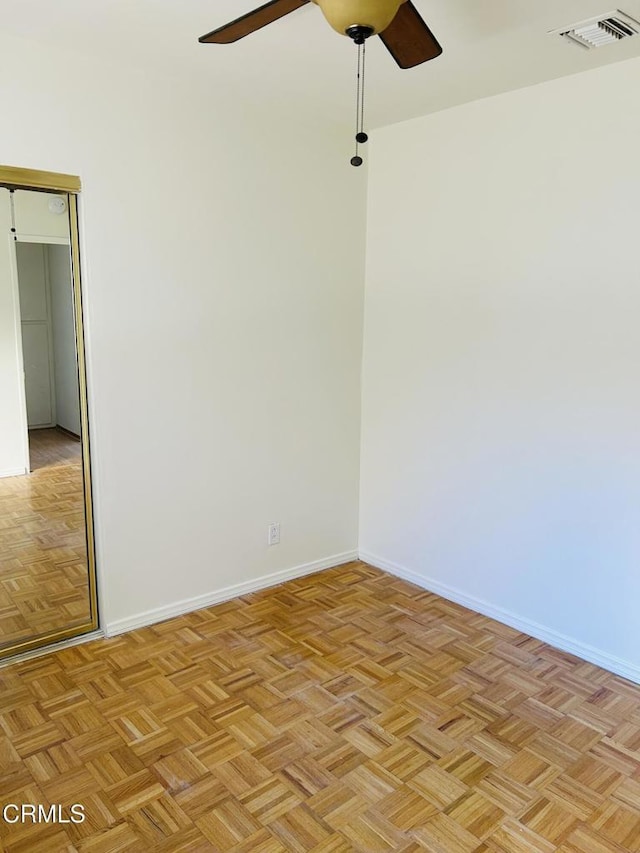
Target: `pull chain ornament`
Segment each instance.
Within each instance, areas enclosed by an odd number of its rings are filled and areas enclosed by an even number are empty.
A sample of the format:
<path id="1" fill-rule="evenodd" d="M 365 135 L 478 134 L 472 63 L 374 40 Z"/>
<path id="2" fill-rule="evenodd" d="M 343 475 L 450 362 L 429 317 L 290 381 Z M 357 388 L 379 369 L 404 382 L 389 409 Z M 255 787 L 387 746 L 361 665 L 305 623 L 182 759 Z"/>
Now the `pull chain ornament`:
<path id="1" fill-rule="evenodd" d="M 358 48 L 357 77 L 356 110 L 355 156 L 351 158 L 350 163 L 355 167 L 362 166 L 363 160 L 359 153 L 359 145 L 368 142 L 368 136 L 364 129 L 365 72 L 366 46 L 366 39 L 374 33 L 371 27 L 354 26 L 347 29 L 347 35 L 351 37 Z"/>

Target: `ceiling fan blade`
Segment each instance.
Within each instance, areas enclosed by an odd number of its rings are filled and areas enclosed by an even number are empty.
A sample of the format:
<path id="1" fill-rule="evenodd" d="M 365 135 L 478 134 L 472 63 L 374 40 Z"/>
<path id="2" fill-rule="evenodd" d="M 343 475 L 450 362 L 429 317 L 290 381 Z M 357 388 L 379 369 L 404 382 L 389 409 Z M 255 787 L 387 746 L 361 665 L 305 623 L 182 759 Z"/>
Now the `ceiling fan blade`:
<path id="1" fill-rule="evenodd" d="M 404 69 L 410 68 L 435 58 L 442 53 L 442 48 L 431 31 L 410 0 L 401 4 L 395 17 L 391 23 L 380 35 L 382 41 L 400 67 Z"/>
<path id="2" fill-rule="evenodd" d="M 219 28 L 199 38 L 200 43 L 228 44 L 236 41 L 296 10 L 307 4 L 310 0 L 272 0 L 264 5 Z"/>

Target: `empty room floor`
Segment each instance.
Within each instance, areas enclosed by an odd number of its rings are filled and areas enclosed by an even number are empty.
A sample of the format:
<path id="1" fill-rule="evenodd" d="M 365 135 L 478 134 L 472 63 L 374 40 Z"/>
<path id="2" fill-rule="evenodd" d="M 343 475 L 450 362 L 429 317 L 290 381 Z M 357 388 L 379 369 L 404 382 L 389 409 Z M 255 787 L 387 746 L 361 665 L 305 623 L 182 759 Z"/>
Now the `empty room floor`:
<path id="1" fill-rule="evenodd" d="M 29 439 L 32 470 L 28 475 L 0 479 L 0 646 L 13 643 L 56 630 L 88 622 L 89 616 L 81 445 L 79 441 L 57 429 L 30 430 Z"/>
<path id="2" fill-rule="evenodd" d="M 640 688 L 599 668 L 366 565 L 356 562 L 107 640 L 98 640 L 0 670 L 0 754 L 3 803 L 62 804 L 83 804 L 87 820 L 79 825 L 0 824 L 0 839 L 6 853 L 41 851 L 233 851 L 241 853 L 434 851 L 438 853 L 590 853 L 640 850 Z"/>

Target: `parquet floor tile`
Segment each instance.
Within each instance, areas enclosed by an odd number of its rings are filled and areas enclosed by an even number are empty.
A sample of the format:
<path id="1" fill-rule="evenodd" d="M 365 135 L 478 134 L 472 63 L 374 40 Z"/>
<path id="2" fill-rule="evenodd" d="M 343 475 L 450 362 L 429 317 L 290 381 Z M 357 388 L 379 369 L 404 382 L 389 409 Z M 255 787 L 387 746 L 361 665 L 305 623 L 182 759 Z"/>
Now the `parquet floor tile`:
<path id="1" fill-rule="evenodd" d="M 29 441 L 32 472 L 23 476 L 0 478 L 0 648 L 55 631 L 82 625 L 90 620 L 90 607 L 88 587 L 81 442 L 57 429 L 43 429 L 29 431 Z"/>
<path id="2" fill-rule="evenodd" d="M 356 562 L 108 640 L 100 640 L 0 669 L 0 798 L 2 803 L 33 804 L 86 807 L 84 823 L 10 823 L 0 818 L 0 850 L 4 853 L 120 853 L 205 853 L 421 853 L 640 853 L 640 688 L 616 676 L 361 563 Z"/>

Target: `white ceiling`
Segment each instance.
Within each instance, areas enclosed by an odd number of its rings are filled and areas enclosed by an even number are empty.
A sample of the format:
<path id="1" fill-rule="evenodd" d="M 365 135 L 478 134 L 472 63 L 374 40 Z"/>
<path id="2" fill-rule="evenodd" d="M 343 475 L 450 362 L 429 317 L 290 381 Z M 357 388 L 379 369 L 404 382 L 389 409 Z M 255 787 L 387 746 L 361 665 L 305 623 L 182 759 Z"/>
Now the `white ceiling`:
<path id="1" fill-rule="evenodd" d="M 58 0 L 0 0 L 4 32 L 131 66 L 187 78 L 214 90 L 223 88 L 242 99 L 289 105 L 293 115 L 305 116 L 312 108 L 321 119 L 351 124 L 355 107 L 355 47 L 330 29 L 313 3 L 235 44 L 227 46 L 198 44 L 197 37 L 259 5 L 261 0 Z M 460 103 L 640 55 L 640 36 L 590 52 L 546 32 L 615 9 L 603 0 L 413 0 L 443 46 L 442 57 L 411 70 L 399 70 L 378 39 L 369 41 L 367 57 L 367 126 L 371 128 L 400 121 Z M 640 0 L 619 0 L 621 9 L 640 20 Z"/>

